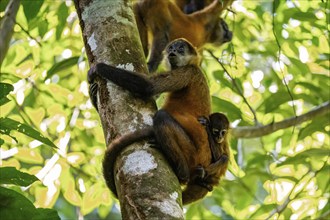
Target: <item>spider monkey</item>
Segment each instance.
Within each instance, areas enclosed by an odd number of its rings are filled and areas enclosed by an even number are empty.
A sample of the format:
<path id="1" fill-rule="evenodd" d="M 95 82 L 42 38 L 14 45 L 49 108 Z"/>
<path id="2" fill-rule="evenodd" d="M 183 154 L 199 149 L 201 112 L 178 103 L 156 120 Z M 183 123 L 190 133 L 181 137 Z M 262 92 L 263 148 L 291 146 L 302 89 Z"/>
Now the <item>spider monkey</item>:
<path id="1" fill-rule="evenodd" d="M 233 0 L 225 0 L 224 4 L 220 4 L 219 0 L 215 0 L 205 8 L 192 14 L 187 15 L 174 3 L 168 0 L 141 0 L 133 5 L 133 8 L 140 37 L 144 52 L 146 57 L 148 56 L 148 36 L 152 36 L 148 65 L 149 72 L 155 72 L 163 57 L 163 51 L 168 43 L 177 38 L 185 38 L 193 45 L 198 48 L 201 48 L 204 44 L 209 43 L 216 45 L 221 45 L 232 40 L 232 33 L 228 28 L 228 26 L 224 20 L 219 17 L 221 13 L 227 6 L 231 4 Z"/>
<path id="2" fill-rule="evenodd" d="M 203 116 L 198 118 L 198 120 L 201 124 L 205 126 L 208 134 L 208 138 L 210 145 L 210 146 L 212 153 L 212 162 L 216 162 L 223 154 L 228 155 L 229 151 L 228 143 L 226 143 L 227 141 L 227 135 L 230 123 L 229 122 L 228 118 L 222 113 L 214 113 L 209 116 L 209 119 Z"/>
<path id="3" fill-rule="evenodd" d="M 156 112 L 153 119 L 153 126 L 137 132 L 139 137 L 148 137 L 154 134 L 157 144 L 166 157 L 178 178 L 181 184 L 187 184 L 190 178 L 190 174 L 194 172 L 197 166 L 207 167 L 211 164 L 212 160 L 211 150 L 209 145 L 207 132 L 202 124 L 196 119 L 201 116 L 210 114 L 210 95 L 208 85 L 205 77 L 199 66 L 199 55 L 195 48 L 186 40 L 181 38 L 173 41 L 168 45 L 165 51 L 165 57 L 169 67 L 170 71 L 165 72 L 148 77 L 147 76 L 100 63 L 90 69 L 88 75 L 89 82 L 93 83 L 95 77 L 100 76 L 113 82 L 129 91 L 133 94 L 145 99 L 164 92 L 168 92 L 165 102 L 161 109 Z M 133 139 L 129 139 L 124 141 L 116 140 L 108 146 L 103 163 L 103 171 L 106 182 L 111 191 L 117 196 L 116 189 L 114 182 L 114 173 L 113 166 L 116 156 L 122 147 L 139 139 L 139 138 L 134 139 L 134 134 Z M 191 193 L 184 190 L 184 195 Z M 91 97 L 96 94 L 90 94 Z"/>
<path id="4" fill-rule="evenodd" d="M 229 147 L 228 140 L 227 136 L 229 127 L 229 120 L 224 114 L 220 113 L 214 113 L 209 116 L 209 120 L 205 116 L 198 118 L 199 122 L 206 127 L 206 129 L 212 154 L 212 162 L 208 167 L 197 166 L 194 171 L 192 175 L 193 180 L 190 181 L 194 184 L 188 184 L 185 190 L 182 195 L 184 205 L 185 204 L 191 203 L 199 199 L 204 197 L 208 192 L 213 190 L 213 186 L 218 185 L 221 177 L 224 176 L 226 171 L 228 167 L 229 159 Z M 185 195 L 185 191 L 190 193 Z"/>

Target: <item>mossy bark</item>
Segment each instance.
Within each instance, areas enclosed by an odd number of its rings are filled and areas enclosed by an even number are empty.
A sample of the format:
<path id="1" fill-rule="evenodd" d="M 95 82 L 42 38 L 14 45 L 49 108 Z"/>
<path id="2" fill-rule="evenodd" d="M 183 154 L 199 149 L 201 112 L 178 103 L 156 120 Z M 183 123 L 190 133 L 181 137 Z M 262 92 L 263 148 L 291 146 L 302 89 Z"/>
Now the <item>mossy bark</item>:
<path id="1" fill-rule="evenodd" d="M 181 188 L 175 175 L 161 153 L 155 149 L 150 148 L 149 144 L 145 142 L 131 144 L 117 159 L 115 169 L 116 176 L 115 178 L 123 219 L 183 219 L 183 212 L 181 202 Z M 146 64 L 135 21 L 131 3 L 126 0 L 114 0 L 108 1 L 94 0 L 75 0 L 75 4 L 79 18 L 88 59 L 91 66 L 101 62 L 129 70 L 142 73 L 147 73 Z M 155 102 L 151 100 L 146 102 L 135 98 L 126 91 L 110 82 L 97 78 L 98 87 L 98 108 L 107 146 L 115 138 L 125 133 L 133 131 L 146 125 L 152 125 L 152 117 L 156 110 Z"/>

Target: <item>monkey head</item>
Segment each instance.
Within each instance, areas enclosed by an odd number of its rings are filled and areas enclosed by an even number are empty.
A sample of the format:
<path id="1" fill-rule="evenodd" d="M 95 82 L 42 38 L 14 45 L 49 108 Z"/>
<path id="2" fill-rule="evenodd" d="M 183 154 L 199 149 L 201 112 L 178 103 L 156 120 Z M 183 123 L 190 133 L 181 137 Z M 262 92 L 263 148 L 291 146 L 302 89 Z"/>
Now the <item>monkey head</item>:
<path id="1" fill-rule="evenodd" d="M 165 60 L 170 69 L 175 69 L 175 68 L 184 66 L 189 65 L 198 65 L 199 63 L 199 56 L 194 46 L 192 46 L 190 42 L 183 38 L 178 38 L 180 39 L 176 39 L 169 43 L 165 50 Z"/>
<path id="2" fill-rule="evenodd" d="M 230 124 L 228 119 L 224 114 L 220 113 L 214 113 L 210 115 L 209 119 L 210 123 L 209 126 L 211 130 L 213 138 L 216 142 L 220 144 L 221 143 L 225 140 L 226 136 L 227 132 L 228 134 L 229 126 Z"/>
<path id="3" fill-rule="evenodd" d="M 216 22 L 214 27 L 208 27 L 213 29 L 214 30 L 210 31 L 209 42 L 217 46 L 219 46 L 227 42 L 230 42 L 232 39 L 233 34 L 232 33 L 229 29 L 227 24 L 221 17 L 218 22 Z"/>

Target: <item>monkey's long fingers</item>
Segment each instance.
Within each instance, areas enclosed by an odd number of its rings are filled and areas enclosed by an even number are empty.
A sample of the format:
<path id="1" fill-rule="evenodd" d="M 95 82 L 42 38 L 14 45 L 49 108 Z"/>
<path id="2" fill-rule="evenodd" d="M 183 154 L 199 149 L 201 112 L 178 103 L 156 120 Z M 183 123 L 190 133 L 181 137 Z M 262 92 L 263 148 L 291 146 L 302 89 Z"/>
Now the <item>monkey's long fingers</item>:
<path id="1" fill-rule="evenodd" d="M 87 75 L 87 79 L 90 84 L 93 83 L 94 80 L 97 74 L 96 71 L 96 66 L 92 66 L 89 70 Z"/>
<path id="2" fill-rule="evenodd" d="M 199 123 L 203 125 L 203 126 L 207 126 L 209 123 L 208 119 L 204 116 L 202 116 L 197 119 Z"/>

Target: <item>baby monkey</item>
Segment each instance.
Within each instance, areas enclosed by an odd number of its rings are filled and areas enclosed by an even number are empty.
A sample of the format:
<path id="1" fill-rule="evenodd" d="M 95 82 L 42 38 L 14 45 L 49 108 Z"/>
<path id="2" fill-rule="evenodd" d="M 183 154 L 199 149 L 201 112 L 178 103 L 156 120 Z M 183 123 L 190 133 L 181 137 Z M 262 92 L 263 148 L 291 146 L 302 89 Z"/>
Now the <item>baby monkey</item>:
<path id="1" fill-rule="evenodd" d="M 186 187 L 185 191 L 190 192 L 187 196 L 183 193 L 184 204 L 190 203 L 196 201 L 196 198 L 201 198 L 205 196 L 208 192 L 213 190 L 213 186 L 218 185 L 221 177 L 224 176 L 226 171 L 228 167 L 229 159 L 229 155 L 228 132 L 230 124 L 228 118 L 224 114 L 220 113 L 214 113 L 209 116 L 209 120 L 207 117 L 199 117 L 198 120 L 201 124 L 205 126 L 208 136 L 209 144 L 211 149 L 212 157 L 212 162 L 209 166 L 205 167 L 201 166 L 197 166 L 191 175 L 191 180 Z"/>

